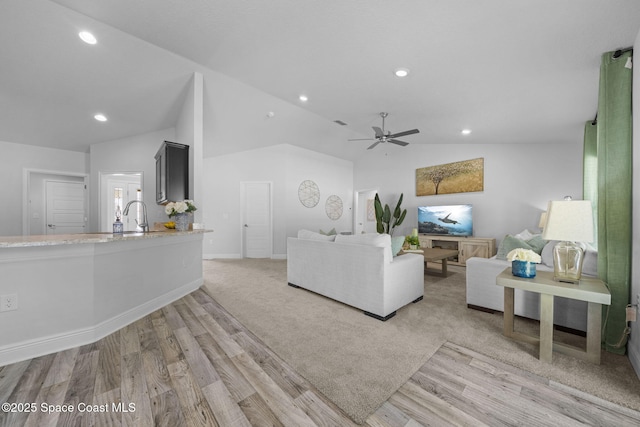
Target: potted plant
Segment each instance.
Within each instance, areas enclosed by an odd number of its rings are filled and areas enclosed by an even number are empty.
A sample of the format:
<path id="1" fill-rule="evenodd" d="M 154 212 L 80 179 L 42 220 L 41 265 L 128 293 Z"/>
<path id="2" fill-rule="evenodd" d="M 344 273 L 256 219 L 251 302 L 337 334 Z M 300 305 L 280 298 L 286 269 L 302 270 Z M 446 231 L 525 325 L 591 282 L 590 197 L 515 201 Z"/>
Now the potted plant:
<path id="1" fill-rule="evenodd" d="M 414 235 L 410 235 L 406 236 L 405 241 L 409 246 L 409 248 L 413 250 L 419 248 L 420 244 L 418 236 Z"/>
<path id="2" fill-rule="evenodd" d="M 376 222 L 376 226 L 378 234 L 389 234 L 391 237 L 395 228 L 403 223 L 407 211 L 406 209 L 402 210 L 401 205 L 403 198 L 403 193 L 401 195 L 392 214 L 389 205 L 385 204 L 383 208 L 378 194 L 376 192 L 374 203 Z M 398 254 L 404 242 L 404 236 L 400 236 L 396 238 L 392 237 L 392 250 L 394 256 Z"/>

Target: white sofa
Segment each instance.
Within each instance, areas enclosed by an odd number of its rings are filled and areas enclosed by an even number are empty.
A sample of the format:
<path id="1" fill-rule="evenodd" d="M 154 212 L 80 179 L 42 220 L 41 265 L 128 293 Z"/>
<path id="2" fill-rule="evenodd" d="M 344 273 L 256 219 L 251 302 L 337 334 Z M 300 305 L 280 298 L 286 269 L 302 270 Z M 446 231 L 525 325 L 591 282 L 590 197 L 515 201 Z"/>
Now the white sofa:
<path id="1" fill-rule="evenodd" d="M 489 259 L 479 258 L 471 258 L 466 261 L 466 299 L 468 307 L 489 311 L 504 311 L 504 287 L 496 285 L 496 276 L 512 265 L 508 260 L 498 259 L 499 254 Z M 554 324 L 563 327 L 580 331 L 586 331 L 587 309 L 587 302 L 572 300 L 556 296 L 554 300 Z M 524 317 L 539 320 L 539 294 L 516 289 L 514 295 L 515 314 Z M 541 252 L 542 262 L 536 266 L 537 271 L 553 271 L 553 262 L 552 253 L 553 247 L 557 242 L 550 241 L 546 244 Z M 583 275 L 592 276 L 597 276 L 597 254 L 589 249 L 586 253 Z"/>
<path id="2" fill-rule="evenodd" d="M 391 240 L 389 236 L 375 234 L 324 236 L 302 229 L 298 234 L 298 238 L 289 237 L 287 243 L 287 273 L 289 285 L 306 289 L 362 310 L 369 316 L 384 321 L 394 316 L 398 309 L 412 302 L 419 302 L 424 296 L 424 260 L 421 255 L 409 254 L 393 257 L 391 251 Z"/>

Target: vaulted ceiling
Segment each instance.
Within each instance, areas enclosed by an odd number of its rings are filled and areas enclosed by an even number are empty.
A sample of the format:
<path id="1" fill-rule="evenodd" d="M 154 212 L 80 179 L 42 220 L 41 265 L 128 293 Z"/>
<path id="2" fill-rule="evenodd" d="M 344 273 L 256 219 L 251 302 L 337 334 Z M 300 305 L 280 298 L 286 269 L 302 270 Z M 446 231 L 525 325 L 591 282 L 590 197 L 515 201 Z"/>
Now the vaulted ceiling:
<path id="1" fill-rule="evenodd" d="M 196 1 L 154 0 L 3 0 L 0 4 L 0 140 L 86 151 L 86 145 L 173 126 L 194 64 L 214 70 L 313 113 L 329 121 L 342 120 L 349 130 L 365 137 L 373 135 L 372 126 L 380 126 L 379 112 L 390 112 L 385 125 L 393 132 L 419 127 L 421 133 L 402 138 L 411 143 L 571 143 L 581 140 L 584 122 L 595 115 L 600 57 L 604 52 L 632 46 L 640 27 L 640 3 L 636 0 L 539 0 L 533 1 L 493 0 L 402 0 L 390 1 L 368 0 L 218 0 Z M 77 30 L 89 28 L 100 36 L 97 48 L 91 50 L 77 38 Z M 96 123 L 92 117 L 97 110 L 109 111 L 109 125 Z M 393 75 L 398 67 L 411 71 L 404 79 Z M 365 149 L 369 142 L 349 142 Z M 473 131 L 469 136 L 460 135 L 465 127 Z M 308 96 L 308 102 L 298 101 L 300 93 Z"/>

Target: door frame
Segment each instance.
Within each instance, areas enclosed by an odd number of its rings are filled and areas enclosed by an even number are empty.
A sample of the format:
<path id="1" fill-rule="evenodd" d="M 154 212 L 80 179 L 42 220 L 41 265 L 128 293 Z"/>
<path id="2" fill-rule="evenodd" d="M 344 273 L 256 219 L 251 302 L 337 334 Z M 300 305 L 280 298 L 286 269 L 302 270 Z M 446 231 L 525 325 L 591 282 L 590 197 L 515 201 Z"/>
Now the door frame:
<path id="1" fill-rule="evenodd" d="M 273 181 L 241 181 L 240 185 L 240 256 L 241 260 L 245 258 L 245 204 L 245 186 L 248 184 L 267 184 L 269 193 L 269 235 L 270 239 L 269 252 L 269 258 L 273 258 Z"/>
<path id="2" fill-rule="evenodd" d="M 353 213 L 354 211 L 353 220 L 353 233 L 357 235 L 358 225 L 358 220 L 361 215 L 363 209 L 367 208 L 359 205 L 359 201 L 360 195 L 371 193 L 378 193 L 380 189 L 376 188 L 372 189 L 354 190 Z"/>
<path id="3" fill-rule="evenodd" d="M 22 212 L 22 234 L 26 236 L 30 235 L 31 229 L 29 214 L 30 214 L 31 180 L 33 174 L 51 175 L 56 176 L 63 181 L 69 177 L 82 177 L 84 182 L 86 195 L 90 196 L 89 174 L 80 172 L 73 172 L 56 170 L 52 170 L 32 168 L 23 168 L 23 184 L 22 188 L 23 198 L 22 203 L 23 207 Z M 85 216 L 86 214 L 85 224 L 89 224 L 91 215 L 89 201 L 90 197 L 85 197 Z"/>

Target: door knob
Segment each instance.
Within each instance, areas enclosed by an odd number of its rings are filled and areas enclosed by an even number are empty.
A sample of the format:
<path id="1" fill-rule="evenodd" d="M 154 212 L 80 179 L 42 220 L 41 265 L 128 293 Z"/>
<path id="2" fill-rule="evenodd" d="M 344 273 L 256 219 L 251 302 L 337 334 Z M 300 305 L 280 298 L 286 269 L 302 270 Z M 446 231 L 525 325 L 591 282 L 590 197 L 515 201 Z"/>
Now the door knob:
<path id="1" fill-rule="evenodd" d="M 246 224 L 244 224 L 244 227 L 248 227 L 248 225 Z"/>

